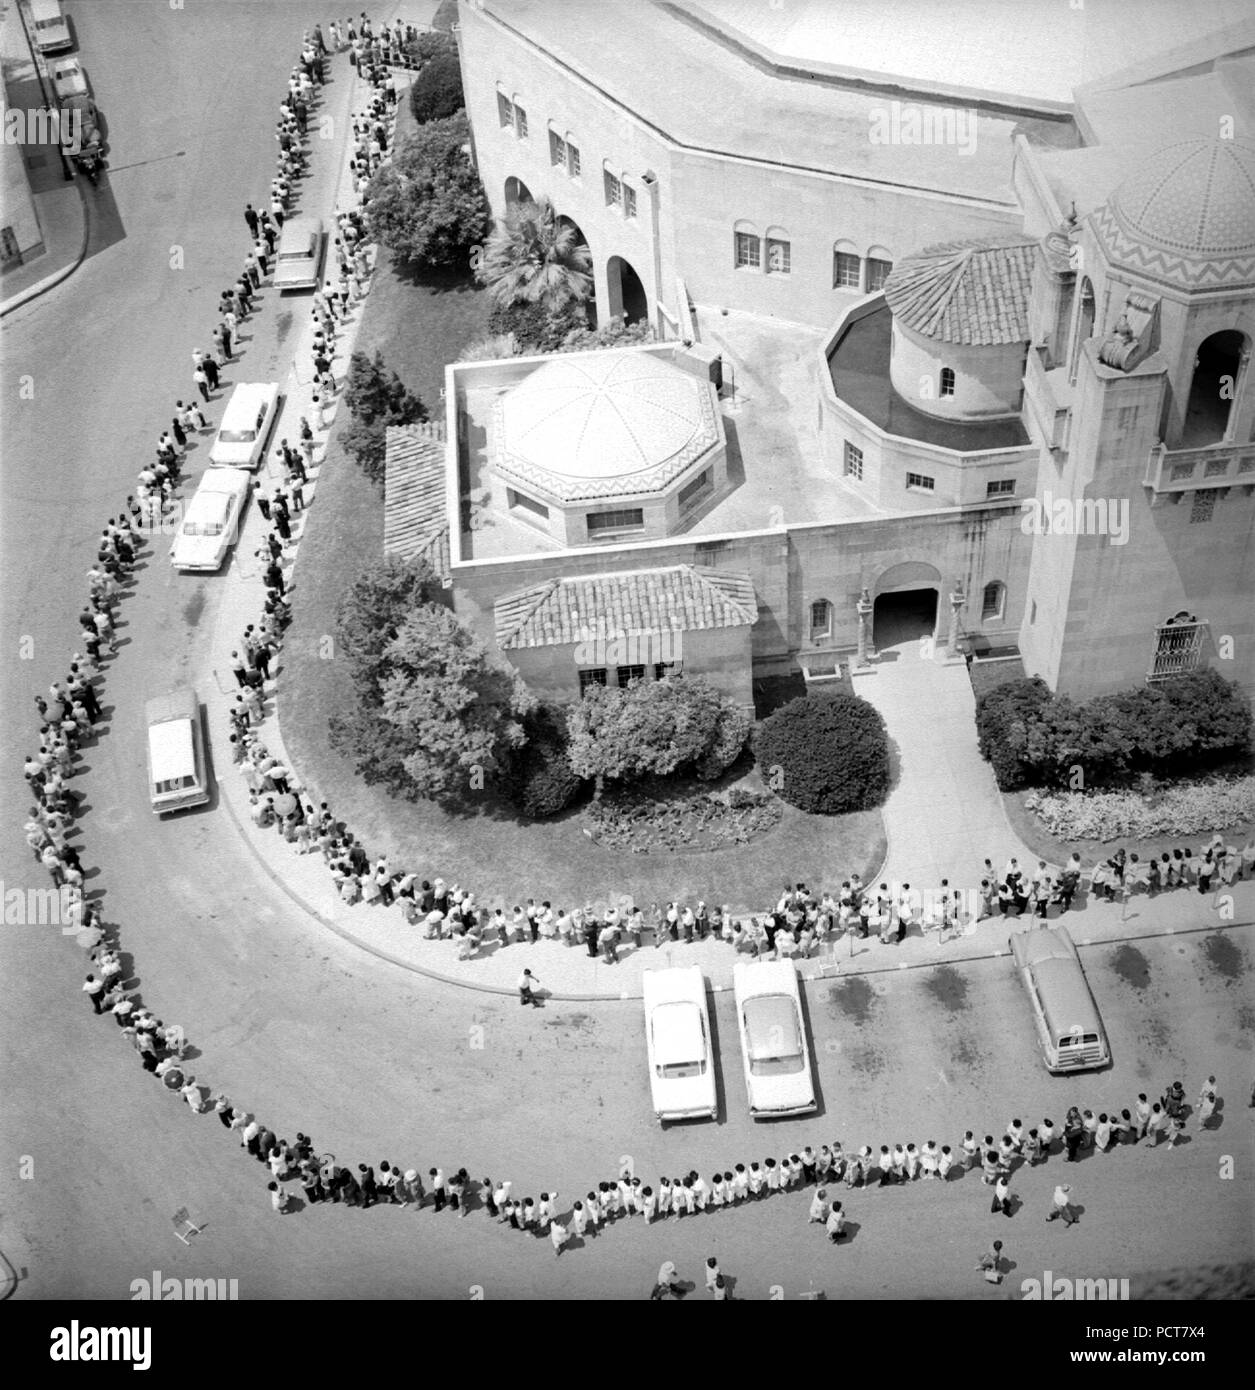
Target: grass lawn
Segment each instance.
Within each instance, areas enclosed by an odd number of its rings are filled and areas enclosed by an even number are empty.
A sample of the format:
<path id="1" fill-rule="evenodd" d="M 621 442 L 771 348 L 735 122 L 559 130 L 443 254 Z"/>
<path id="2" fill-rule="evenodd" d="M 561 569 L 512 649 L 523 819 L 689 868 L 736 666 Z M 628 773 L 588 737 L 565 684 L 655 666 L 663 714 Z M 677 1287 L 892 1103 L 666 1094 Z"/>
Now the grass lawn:
<path id="1" fill-rule="evenodd" d="M 784 881 L 831 885 L 856 870 L 869 879 L 883 863 L 885 843 L 879 811 L 834 818 L 811 816 L 786 806 L 780 826 L 749 845 L 702 853 L 624 854 L 598 846 L 584 833 L 580 807 L 553 821 L 522 824 L 494 793 L 490 783 L 484 791 L 468 791 L 463 805 L 453 811 L 395 799 L 358 778 L 350 761 L 330 749 L 329 716 L 354 698 L 347 665 L 335 659 L 335 614 L 346 582 L 382 554 L 383 496 L 339 449 L 338 434 L 349 422 L 344 410 L 336 422 L 297 560 L 292 597 L 295 618 L 285 641 L 279 688 L 279 708 L 284 740 L 295 766 L 317 799 L 324 799 L 373 854 L 387 853 L 392 863 L 474 886 L 483 901 L 533 896 L 564 904 L 626 892 L 647 900 L 687 897 L 757 909 L 775 899 Z M 382 350 L 386 361 L 436 412 L 445 361 L 454 359 L 466 343 L 486 333 L 487 297 L 465 278 L 410 278 L 383 265 L 368 299 L 357 350 Z"/>

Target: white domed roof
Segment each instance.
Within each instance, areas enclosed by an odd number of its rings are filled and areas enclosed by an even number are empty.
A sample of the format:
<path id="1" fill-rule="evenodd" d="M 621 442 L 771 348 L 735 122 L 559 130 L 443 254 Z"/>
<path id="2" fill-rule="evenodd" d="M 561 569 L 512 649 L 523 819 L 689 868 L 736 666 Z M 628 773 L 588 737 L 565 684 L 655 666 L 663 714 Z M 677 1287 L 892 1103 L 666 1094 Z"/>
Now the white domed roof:
<path id="1" fill-rule="evenodd" d="M 662 489 L 720 439 L 711 385 L 654 354 L 628 351 L 565 354 L 546 363 L 501 398 L 495 406 L 494 469 L 566 501 L 642 494 Z"/>
<path id="2" fill-rule="evenodd" d="M 1129 176 L 1094 215 L 1094 229 L 1111 260 L 1147 278 L 1184 288 L 1207 289 L 1255 284 L 1255 145 L 1235 140 L 1197 138 L 1176 143 L 1157 152 Z"/>

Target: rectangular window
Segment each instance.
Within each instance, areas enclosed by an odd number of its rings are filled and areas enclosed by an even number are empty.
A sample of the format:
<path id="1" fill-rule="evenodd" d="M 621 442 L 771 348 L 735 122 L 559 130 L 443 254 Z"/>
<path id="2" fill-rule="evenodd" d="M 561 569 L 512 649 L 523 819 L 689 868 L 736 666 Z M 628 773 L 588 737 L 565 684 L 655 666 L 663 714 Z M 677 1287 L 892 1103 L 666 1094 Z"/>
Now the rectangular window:
<path id="1" fill-rule="evenodd" d="M 844 475 L 861 481 L 863 477 L 863 451 L 847 441 L 844 444 Z"/>
<path id="2" fill-rule="evenodd" d="M 629 665 L 617 667 L 617 683 L 620 688 L 626 687 L 632 679 L 644 679 L 645 669 L 644 665 Z"/>
<path id="3" fill-rule="evenodd" d="M 767 250 L 766 269 L 768 273 L 786 274 L 790 272 L 791 260 L 791 244 L 786 241 L 768 238 L 766 245 Z"/>
<path id="4" fill-rule="evenodd" d="M 586 514 L 586 521 L 589 538 L 610 533 L 643 529 L 643 509 L 635 508 L 624 508 Z"/>
<path id="5" fill-rule="evenodd" d="M 603 172 L 605 202 L 607 206 L 622 207 L 622 185 L 619 179 L 608 171 Z"/>
<path id="6" fill-rule="evenodd" d="M 637 216 L 637 199 L 636 190 L 629 185 L 623 184 L 624 208 L 624 212 L 627 217 L 634 218 Z"/>
<path id="7" fill-rule="evenodd" d="M 510 508 L 527 511 L 542 519 L 548 520 L 550 514 L 548 507 L 527 495 L 510 488 L 507 492 L 508 504 Z"/>
<path id="8" fill-rule="evenodd" d="M 833 288 L 845 288 L 858 289 L 860 285 L 860 258 L 854 254 L 842 252 L 834 252 L 833 277 Z"/>
<path id="9" fill-rule="evenodd" d="M 1015 491 L 1015 481 L 1007 479 L 988 481 L 986 491 L 987 499 L 1001 496 L 1013 495 Z"/>
<path id="10" fill-rule="evenodd" d="M 576 146 L 568 141 L 567 143 L 568 173 L 571 178 L 579 178 L 581 173 L 580 151 Z"/>
<path id="11" fill-rule="evenodd" d="M 832 612 L 831 604 L 826 600 L 817 600 L 811 604 L 811 615 L 810 622 L 812 639 L 828 636 L 831 632 Z"/>
<path id="12" fill-rule="evenodd" d="M 662 680 L 670 676 L 681 674 L 682 668 L 682 662 L 660 662 L 653 664 L 654 680 Z"/>
<path id="13" fill-rule="evenodd" d="M 1193 492 L 1190 519 L 1190 523 L 1200 523 L 1209 522 L 1212 518 L 1217 497 L 1217 489 L 1201 489 Z"/>
<path id="14" fill-rule="evenodd" d="M 562 137 L 550 129 L 549 134 L 549 141 L 551 165 L 567 169 L 567 149 L 566 144 Z"/>
<path id="15" fill-rule="evenodd" d="M 498 92 L 497 96 L 500 125 L 504 128 L 514 129 L 514 105 L 504 93 Z"/>
<path id="16" fill-rule="evenodd" d="M 866 289 L 868 293 L 876 292 L 882 289 L 893 268 L 893 262 L 870 257 L 866 261 Z"/>
<path id="17" fill-rule="evenodd" d="M 704 471 L 679 490 L 678 499 L 679 506 L 682 511 L 688 506 L 696 502 L 711 491 L 712 487 L 711 472 L 709 468 Z"/>
<path id="18" fill-rule="evenodd" d="M 931 476 L 908 472 L 906 476 L 906 485 L 908 489 L 927 491 L 932 492 L 935 488 L 935 480 Z"/>
<path id="19" fill-rule="evenodd" d="M 582 697 L 592 686 L 607 686 L 607 668 L 588 668 L 578 671 L 580 693 Z"/>
<path id="20" fill-rule="evenodd" d="M 735 237 L 735 264 L 737 268 L 753 268 L 757 269 L 760 265 L 760 238 L 752 233 L 736 232 Z"/>
<path id="21" fill-rule="evenodd" d="M 524 139 L 528 138 L 528 129 L 526 111 L 520 106 L 515 104 L 514 108 L 515 118 L 515 126 L 516 134 L 519 139 Z"/>

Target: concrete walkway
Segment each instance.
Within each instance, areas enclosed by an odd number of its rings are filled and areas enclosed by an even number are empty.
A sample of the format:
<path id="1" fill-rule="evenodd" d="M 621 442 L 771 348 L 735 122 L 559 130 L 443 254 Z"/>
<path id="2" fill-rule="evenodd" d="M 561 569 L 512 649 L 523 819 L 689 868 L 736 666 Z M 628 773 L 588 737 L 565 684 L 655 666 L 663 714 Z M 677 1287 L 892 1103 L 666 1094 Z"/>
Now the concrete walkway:
<path id="1" fill-rule="evenodd" d="M 869 675 L 856 677 L 856 693 L 874 705 L 884 718 L 890 738 L 894 783 L 882 812 L 889 848 L 882 876 L 887 882 L 908 883 L 917 889 L 932 889 L 948 878 L 951 888 L 979 889 L 986 857 L 1000 874 L 1010 857 L 1017 857 L 1027 876 L 1036 866 L 1039 858 L 1019 840 L 1008 821 L 992 770 L 979 754 L 975 722 L 975 698 L 965 665 L 925 656 L 923 638 L 878 634 L 879 655 Z"/>

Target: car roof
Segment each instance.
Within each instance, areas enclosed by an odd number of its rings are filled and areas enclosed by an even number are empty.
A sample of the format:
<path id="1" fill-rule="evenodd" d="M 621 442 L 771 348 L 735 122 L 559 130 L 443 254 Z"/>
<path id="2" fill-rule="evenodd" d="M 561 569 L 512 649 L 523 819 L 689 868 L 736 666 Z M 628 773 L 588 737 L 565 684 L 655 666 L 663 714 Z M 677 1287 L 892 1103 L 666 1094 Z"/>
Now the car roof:
<path id="1" fill-rule="evenodd" d="M 227 467 L 215 467 L 206 469 L 192 498 L 192 502 L 202 495 L 232 493 L 248 485 L 251 480 L 251 474 L 243 469 Z"/>
<path id="2" fill-rule="evenodd" d="M 252 423 L 261 404 L 276 394 L 277 388 L 273 383 L 250 383 L 244 382 L 236 385 L 224 411 L 220 428 L 235 428 L 238 424 Z"/>
<path id="3" fill-rule="evenodd" d="M 752 1019 L 747 1019 L 746 1039 L 747 1049 L 752 1059 L 757 1060 L 780 1055 L 779 1048 L 771 1045 L 767 1040 L 778 1036 L 783 1041 L 792 1035 L 800 1040 L 800 1028 L 795 1001 L 789 996 L 776 994 L 768 996 L 757 996 L 745 1001 L 745 1014 L 750 1012 L 748 1006 L 752 1005 Z"/>
<path id="4" fill-rule="evenodd" d="M 195 766 L 192 718 L 184 717 L 164 721 L 151 727 L 149 731 L 149 742 L 152 780 L 156 783 L 175 780 L 189 774 Z"/>
<path id="5" fill-rule="evenodd" d="M 704 1058 L 706 1048 L 700 1008 L 690 999 L 662 1001 L 652 1009 L 650 1017 L 656 1063 L 660 1065 L 677 1062 L 692 1062 Z"/>

